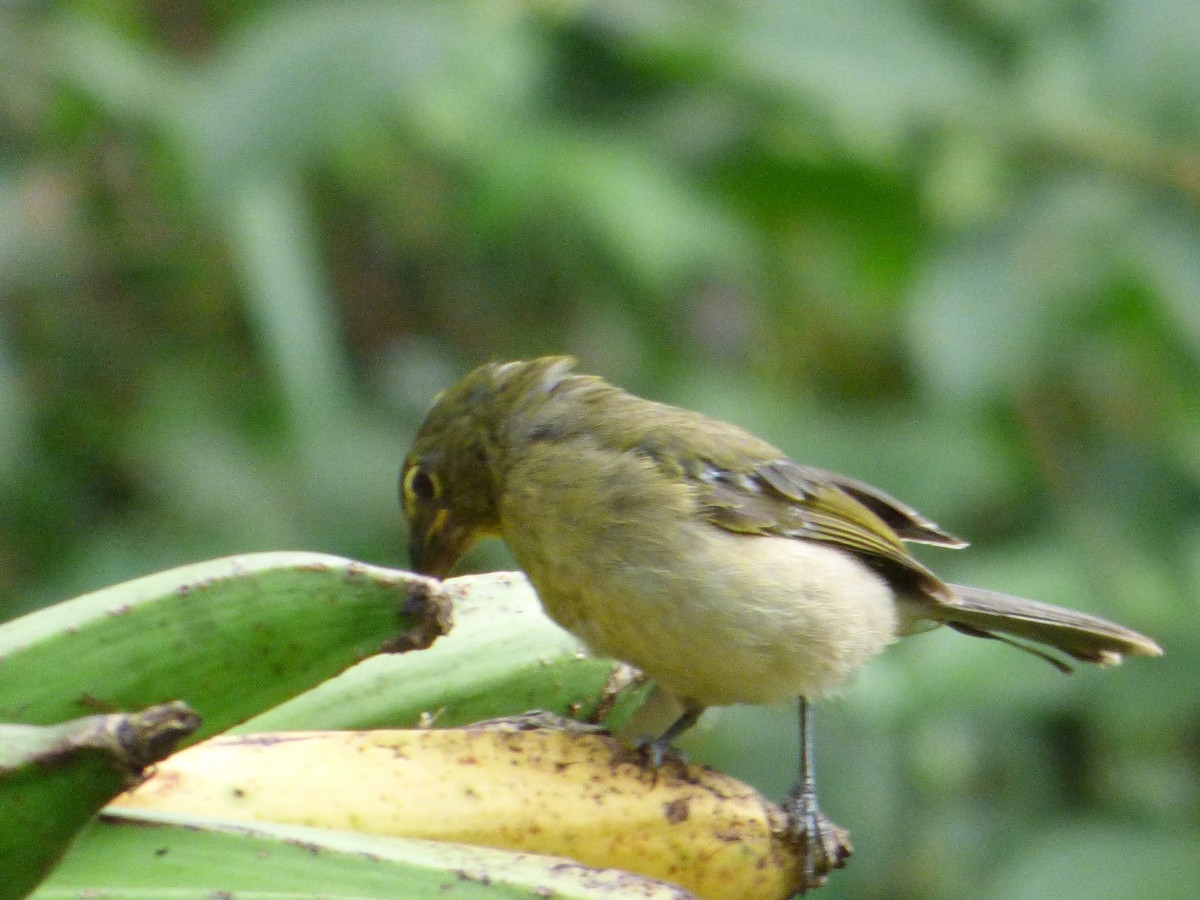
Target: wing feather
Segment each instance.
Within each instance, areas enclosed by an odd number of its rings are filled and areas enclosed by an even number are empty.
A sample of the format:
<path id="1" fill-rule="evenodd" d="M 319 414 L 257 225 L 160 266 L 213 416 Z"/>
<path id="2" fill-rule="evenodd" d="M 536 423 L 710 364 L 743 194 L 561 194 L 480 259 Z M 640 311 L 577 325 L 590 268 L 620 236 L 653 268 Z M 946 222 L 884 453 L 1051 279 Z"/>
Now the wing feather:
<path id="1" fill-rule="evenodd" d="M 736 533 L 769 535 L 831 543 L 886 567 L 906 573 L 934 594 L 944 592 L 939 581 L 905 549 L 901 535 L 872 507 L 884 505 L 885 494 L 872 494 L 872 505 L 818 470 L 802 467 L 785 458 L 759 463 L 748 473 L 730 471 L 707 459 L 688 467 L 684 474 L 695 484 L 702 511 L 712 524 Z M 888 518 L 910 521 L 903 509 L 888 507 Z"/>

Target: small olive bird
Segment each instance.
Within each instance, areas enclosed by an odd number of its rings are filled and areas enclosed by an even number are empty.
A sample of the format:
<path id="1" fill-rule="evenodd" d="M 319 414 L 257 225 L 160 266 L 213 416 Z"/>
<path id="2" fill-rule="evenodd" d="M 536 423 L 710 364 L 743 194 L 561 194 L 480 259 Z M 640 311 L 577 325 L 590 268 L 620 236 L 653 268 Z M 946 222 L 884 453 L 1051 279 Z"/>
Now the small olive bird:
<path id="1" fill-rule="evenodd" d="M 966 544 L 903 503 L 863 482 L 791 461 L 780 450 L 735 426 L 624 392 L 597 377 L 576 374 L 570 357 L 482 365 L 435 399 L 401 471 L 400 492 L 411 535 L 411 561 L 417 571 L 443 578 L 477 537 L 500 536 L 528 576 L 547 614 L 598 654 L 622 660 L 640 669 L 682 704 L 684 714 L 647 748 L 653 763 L 710 705 L 763 704 L 799 697 L 800 779 L 785 803 L 791 831 L 799 842 L 810 887 L 818 883 L 851 852 L 844 832 L 824 816 L 816 803 L 807 699 L 827 694 L 897 637 L 943 624 L 966 634 L 1006 641 L 1070 670 L 1065 662 L 1022 641 L 1042 644 L 1081 661 L 1111 666 L 1127 654 L 1157 656 L 1163 651 L 1149 638 L 1103 619 L 1011 596 L 942 582 L 906 550 L 904 541 L 958 548 Z"/>

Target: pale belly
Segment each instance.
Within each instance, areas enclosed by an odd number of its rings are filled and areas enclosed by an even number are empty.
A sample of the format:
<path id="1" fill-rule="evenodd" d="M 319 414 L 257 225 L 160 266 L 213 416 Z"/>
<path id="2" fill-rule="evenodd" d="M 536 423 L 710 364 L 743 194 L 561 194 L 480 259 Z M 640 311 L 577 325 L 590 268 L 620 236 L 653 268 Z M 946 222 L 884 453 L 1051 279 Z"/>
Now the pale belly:
<path id="1" fill-rule="evenodd" d="M 671 693 L 696 705 L 760 704 L 797 696 L 817 696 L 830 692 L 889 643 L 897 633 L 895 596 L 883 579 L 853 557 L 824 544 L 782 538 L 733 534 L 702 522 L 692 522 L 683 536 L 674 533 L 670 541 L 631 543 L 614 534 L 611 543 L 594 534 L 588 542 L 556 540 L 562 531 L 547 523 L 505 533 L 506 540 L 533 583 L 549 616 L 583 640 L 595 654 L 618 658 L 640 668 Z"/>

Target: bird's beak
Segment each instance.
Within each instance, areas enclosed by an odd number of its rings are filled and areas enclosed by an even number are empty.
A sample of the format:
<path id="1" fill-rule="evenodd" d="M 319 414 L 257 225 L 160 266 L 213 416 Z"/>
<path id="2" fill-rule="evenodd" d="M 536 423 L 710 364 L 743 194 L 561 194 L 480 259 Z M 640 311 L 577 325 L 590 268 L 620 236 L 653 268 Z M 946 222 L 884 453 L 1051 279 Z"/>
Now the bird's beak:
<path id="1" fill-rule="evenodd" d="M 445 510 L 439 510 L 432 520 L 422 527 L 415 524 L 412 528 L 409 550 L 411 564 L 415 572 L 441 579 L 446 577 L 473 540 L 470 531 L 449 520 Z"/>

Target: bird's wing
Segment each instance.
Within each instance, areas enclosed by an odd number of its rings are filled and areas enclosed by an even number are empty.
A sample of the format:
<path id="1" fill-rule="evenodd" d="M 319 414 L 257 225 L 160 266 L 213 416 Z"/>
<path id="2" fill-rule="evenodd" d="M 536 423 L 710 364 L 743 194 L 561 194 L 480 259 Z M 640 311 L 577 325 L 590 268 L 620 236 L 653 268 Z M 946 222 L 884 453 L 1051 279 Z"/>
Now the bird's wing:
<path id="1" fill-rule="evenodd" d="M 633 397 L 594 379 L 575 378 L 556 392 L 557 403 L 570 410 L 556 419 L 577 426 L 581 406 L 587 412 L 587 439 L 616 452 L 633 452 L 652 459 L 666 479 L 686 482 L 693 490 L 698 514 L 715 526 L 740 534 L 777 536 L 830 543 L 860 556 L 867 564 L 910 583 L 931 597 L 949 596 L 949 590 L 905 550 L 904 539 L 959 547 L 964 544 L 912 509 L 867 484 L 793 462 L 774 447 L 739 428 L 689 411 Z M 549 403 L 542 412 L 552 411 Z"/>
<path id="2" fill-rule="evenodd" d="M 827 470 L 790 463 L 809 480 L 821 480 L 835 485 L 867 507 L 890 526 L 902 540 L 912 542 L 942 546 L 956 549 L 966 547 L 968 542 L 947 532 L 913 508 L 871 485 Z"/>
<path id="3" fill-rule="evenodd" d="M 776 536 L 833 543 L 887 569 L 903 571 L 929 589 L 938 584 L 937 579 L 906 551 L 900 534 L 872 506 L 881 506 L 886 495 L 871 493 L 873 504 L 868 504 L 834 480 L 813 476 L 821 471 L 808 469 L 785 458 L 757 464 L 748 473 L 724 469 L 705 459 L 697 463 L 686 474 L 696 488 L 701 512 L 713 525 L 738 533 Z M 904 513 L 887 506 L 887 515 L 894 520 Z"/>

